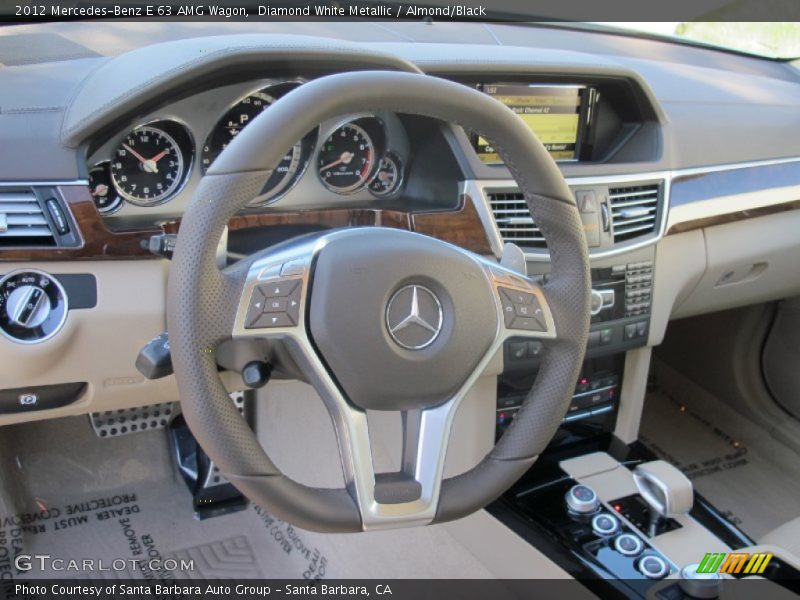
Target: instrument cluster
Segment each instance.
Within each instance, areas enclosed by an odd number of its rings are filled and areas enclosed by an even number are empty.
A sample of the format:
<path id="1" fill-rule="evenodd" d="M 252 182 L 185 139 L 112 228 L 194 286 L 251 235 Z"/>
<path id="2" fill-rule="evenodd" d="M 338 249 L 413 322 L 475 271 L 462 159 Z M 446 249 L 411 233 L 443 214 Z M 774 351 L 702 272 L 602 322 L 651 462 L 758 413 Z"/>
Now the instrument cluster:
<path id="1" fill-rule="evenodd" d="M 218 116 L 208 132 L 196 141 L 195 132 L 184 120 L 169 115 L 148 120 L 105 142 L 101 151 L 95 152 L 89 171 L 90 190 L 98 211 L 108 216 L 128 204 L 140 207 L 157 207 L 179 196 L 194 173 L 201 177 L 238 134 L 277 100 L 303 83 L 299 80 L 274 82 L 239 97 Z M 340 196 L 352 195 L 362 192 L 374 199 L 392 198 L 400 194 L 405 180 L 404 139 L 394 144 L 394 132 L 402 128 L 396 115 L 351 115 L 342 121 L 321 124 L 288 149 L 259 194 L 247 206 L 254 208 L 270 205 L 282 199 L 311 169 L 321 188 Z"/>

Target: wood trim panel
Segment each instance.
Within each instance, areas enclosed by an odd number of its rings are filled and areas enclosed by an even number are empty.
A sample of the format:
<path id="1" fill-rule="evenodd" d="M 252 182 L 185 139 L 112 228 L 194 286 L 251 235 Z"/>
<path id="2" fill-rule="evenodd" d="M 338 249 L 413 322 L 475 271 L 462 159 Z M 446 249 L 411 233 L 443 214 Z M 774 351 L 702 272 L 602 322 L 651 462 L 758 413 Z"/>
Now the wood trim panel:
<path id="1" fill-rule="evenodd" d="M 471 198 L 463 195 L 458 209 L 452 211 L 418 212 L 364 208 L 336 208 L 316 210 L 278 212 L 274 211 L 236 216 L 229 222 L 229 230 L 236 231 L 253 228 L 301 225 L 315 225 L 325 228 L 380 226 L 414 231 L 449 242 L 476 253 L 491 254 L 491 249 L 487 235 Z M 177 233 L 180 221 L 172 221 L 156 226 L 127 231 L 110 230 L 94 205 L 87 186 L 63 186 L 58 189 L 66 202 L 79 229 L 83 244 L 74 248 L 0 248 L 0 262 L 21 261 L 156 259 L 142 246 L 151 236 L 163 233 Z"/>
<path id="2" fill-rule="evenodd" d="M 448 242 L 478 254 L 487 255 L 493 254 L 487 234 L 473 201 L 468 195 L 462 197 L 460 208 L 455 212 L 412 213 L 412 220 L 413 230 L 420 233 Z"/>
<path id="3" fill-rule="evenodd" d="M 410 213 L 392 210 L 335 208 L 317 210 L 290 212 L 273 212 L 235 216 L 229 223 L 229 230 L 234 231 L 257 227 L 269 227 L 307 225 L 317 225 L 328 228 L 378 226 L 411 230 L 411 220 Z"/>
<path id="4" fill-rule="evenodd" d="M 674 224 L 667 231 L 665 235 L 672 235 L 709 227 L 737 222 L 769 215 L 796 210 L 800 209 L 800 200 L 796 200 L 789 202 L 720 214 L 686 221 Z"/>

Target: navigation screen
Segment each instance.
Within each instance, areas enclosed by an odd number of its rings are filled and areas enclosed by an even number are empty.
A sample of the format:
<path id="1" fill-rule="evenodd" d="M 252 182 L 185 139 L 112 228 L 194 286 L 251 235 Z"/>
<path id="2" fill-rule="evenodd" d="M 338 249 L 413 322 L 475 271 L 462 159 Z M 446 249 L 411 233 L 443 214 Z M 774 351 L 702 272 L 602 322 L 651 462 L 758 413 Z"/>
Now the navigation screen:
<path id="1" fill-rule="evenodd" d="M 579 124 L 582 105 L 581 92 L 583 88 L 572 86 L 546 86 L 514 84 L 492 84 L 483 86 L 482 91 L 502 102 L 520 116 L 537 136 L 555 160 L 573 160 L 578 158 L 579 134 Z M 488 163 L 501 163 L 502 161 L 494 148 L 482 137 L 476 136 L 474 143 L 476 152 L 482 161 Z"/>

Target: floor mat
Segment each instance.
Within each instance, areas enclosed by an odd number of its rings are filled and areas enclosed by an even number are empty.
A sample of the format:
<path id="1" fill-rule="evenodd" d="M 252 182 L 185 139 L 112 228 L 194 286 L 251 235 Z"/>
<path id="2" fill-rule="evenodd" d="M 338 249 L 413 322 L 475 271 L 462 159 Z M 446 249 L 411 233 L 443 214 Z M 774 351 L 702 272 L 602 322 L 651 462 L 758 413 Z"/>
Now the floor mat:
<path id="1" fill-rule="evenodd" d="M 677 388 L 671 385 L 647 393 L 639 439 L 656 454 L 680 468 L 693 482 L 696 489 L 752 538 L 756 540 L 772 529 L 800 515 L 800 507 L 796 500 L 800 495 L 800 456 L 721 401 L 690 382 L 682 381 Z M 659 376 L 660 383 L 664 372 L 663 366 Z"/>
<path id="2" fill-rule="evenodd" d="M 42 553 L 65 559 L 104 561 L 107 566 L 116 559 L 127 561 L 124 571 L 71 572 L 33 569 L 26 577 L 40 576 L 168 579 L 174 577 L 201 578 L 293 578 L 316 579 L 341 578 L 481 578 L 493 575 L 442 526 L 348 535 L 324 535 L 301 530 L 279 520 L 262 509 L 252 506 L 241 512 L 201 521 L 192 518 L 190 494 L 171 463 L 165 431 L 155 431 L 102 440 L 94 435 L 85 416 L 4 428 L 0 450 L 3 484 L 0 499 L 0 559 L 0 569 L 10 569 L 19 577 L 13 566 L 14 555 Z M 168 558 L 193 567 L 170 572 L 161 566 L 176 566 Z"/>

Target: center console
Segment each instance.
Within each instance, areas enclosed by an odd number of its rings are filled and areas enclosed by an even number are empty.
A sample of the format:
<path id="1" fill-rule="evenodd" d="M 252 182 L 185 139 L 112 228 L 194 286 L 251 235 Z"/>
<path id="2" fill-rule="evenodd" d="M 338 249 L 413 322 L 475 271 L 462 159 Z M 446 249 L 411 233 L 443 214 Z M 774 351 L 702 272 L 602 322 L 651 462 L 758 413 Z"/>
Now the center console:
<path id="1" fill-rule="evenodd" d="M 691 482 L 673 466 L 657 459 L 640 444 L 625 445 L 607 434 L 577 443 L 550 448 L 516 485 L 486 510 L 544 553 L 601 598 L 644 598 L 656 600 L 680 600 L 752 597 L 756 594 L 772 597 L 790 597 L 800 591 L 798 566 L 779 554 L 778 549 L 757 546 L 693 489 Z M 766 569 L 751 572 L 749 565 L 761 556 Z M 715 568 L 709 568 L 709 557 L 717 557 Z M 740 566 L 728 570 L 725 565 Z"/>

